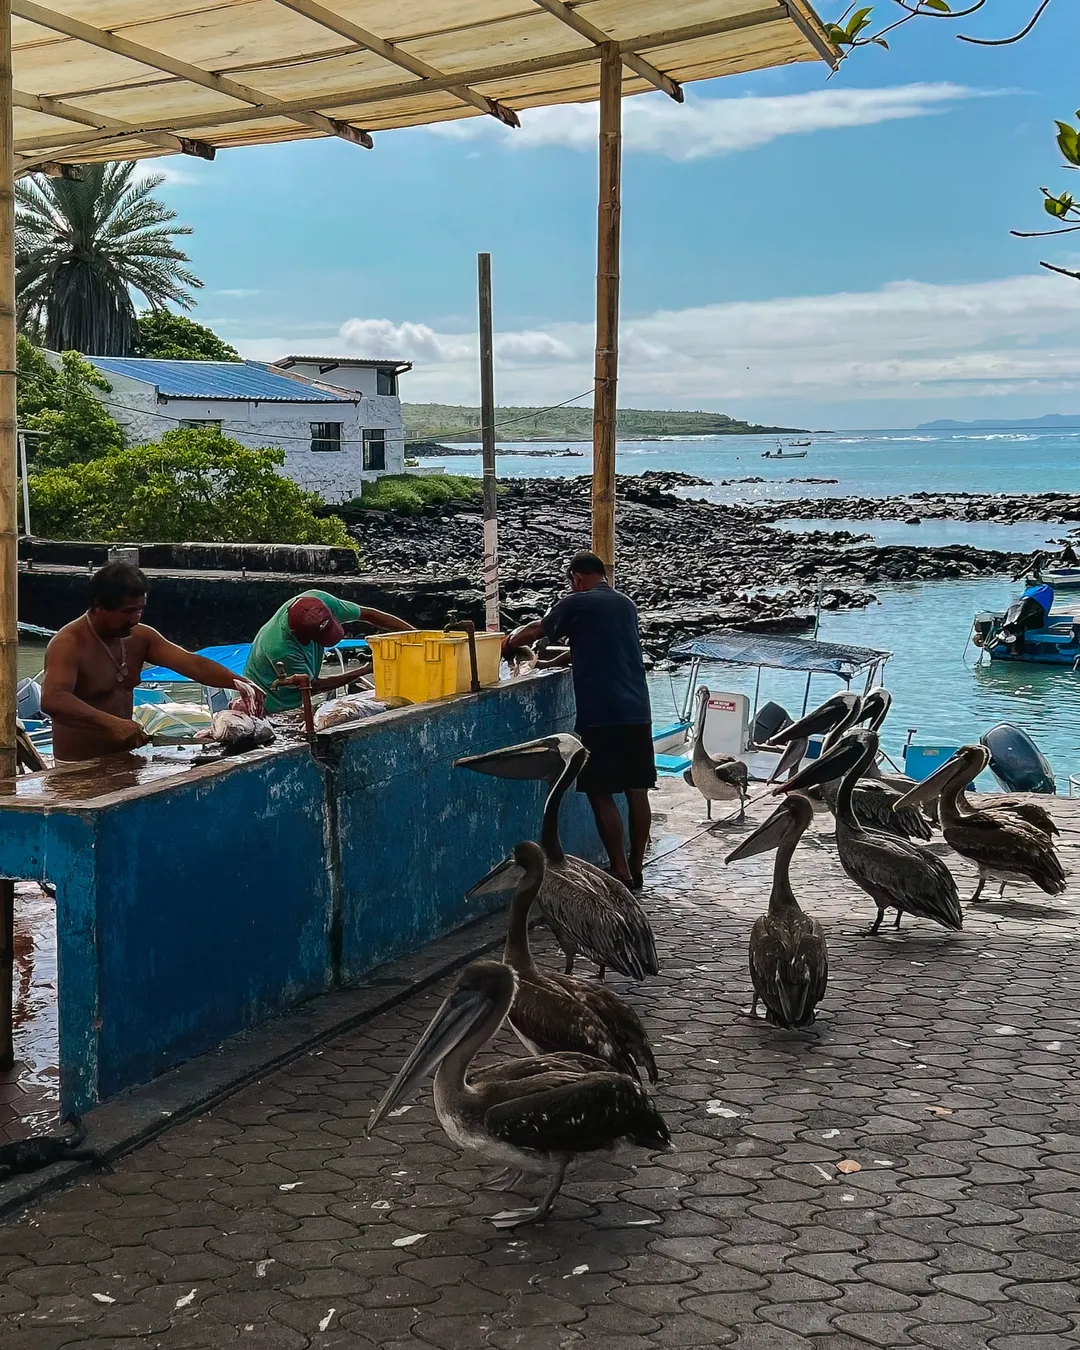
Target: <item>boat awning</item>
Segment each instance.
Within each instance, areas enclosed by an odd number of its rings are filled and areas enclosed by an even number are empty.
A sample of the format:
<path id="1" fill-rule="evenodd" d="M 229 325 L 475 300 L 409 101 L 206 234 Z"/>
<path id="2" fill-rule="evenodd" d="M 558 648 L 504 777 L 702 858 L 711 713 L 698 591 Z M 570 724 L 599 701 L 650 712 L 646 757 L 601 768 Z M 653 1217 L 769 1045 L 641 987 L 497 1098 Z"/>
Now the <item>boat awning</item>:
<path id="1" fill-rule="evenodd" d="M 836 62 L 839 55 L 807 0 L 672 0 L 660 8 L 651 0 L 319 0 L 141 0 L 12 0 L 15 171 L 22 174 L 47 161 L 69 163 L 129 159 L 180 152 L 212 159 L 217 149 L 331 135 L 371 149 L 373 132 L 482 115 L 516 126 L 518 110 L 598 99 L 601 47 L 616 48 L 623 59 L 625 95 L 657 88 L 681 99 L 680 84 L 804 61 Z"/>
<path id="2" fill-rule="evenodd" d="M 722 629 L 703 636 L 684 640 L 672 646 L 669 653 L 674 658 L 694 658 L 739 665 L 760 666 L 804 672 L 832 673 L 847 679 L 889 659 L 892 652 L 782 635 L 750 633 L 734 629 Z"/>

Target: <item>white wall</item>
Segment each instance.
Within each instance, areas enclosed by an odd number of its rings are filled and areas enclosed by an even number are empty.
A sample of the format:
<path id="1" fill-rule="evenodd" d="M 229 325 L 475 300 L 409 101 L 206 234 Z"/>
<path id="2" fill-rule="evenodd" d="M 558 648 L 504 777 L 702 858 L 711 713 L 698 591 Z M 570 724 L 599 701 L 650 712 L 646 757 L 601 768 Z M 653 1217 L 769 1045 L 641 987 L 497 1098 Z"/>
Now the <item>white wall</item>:
<path id="1" fill-rule="evenodd" d="M 285 452 L 284 474 L 304 488 L 318 493 L 328 503 L 341 503 L 360 495 L 362 482 L 381 476 L 362 469 L 362 428 L 386 429 L 386 473 L 403 472 L 403 430 L 399 398 L 388 396 L 374 396 L 353 401 L 297 403 L 176 398 L 158 402 L 154 386 L 110 372 L 106 373 L 114 392 L 99 396 L 133 444 L 149 443 L 185 420 L 220 420 L 222 432 L 253 448 L 275 445 Z M 342 422 L 343 449 L 339 452 L 313 452 L 310 447 L 311 422 Z"/>

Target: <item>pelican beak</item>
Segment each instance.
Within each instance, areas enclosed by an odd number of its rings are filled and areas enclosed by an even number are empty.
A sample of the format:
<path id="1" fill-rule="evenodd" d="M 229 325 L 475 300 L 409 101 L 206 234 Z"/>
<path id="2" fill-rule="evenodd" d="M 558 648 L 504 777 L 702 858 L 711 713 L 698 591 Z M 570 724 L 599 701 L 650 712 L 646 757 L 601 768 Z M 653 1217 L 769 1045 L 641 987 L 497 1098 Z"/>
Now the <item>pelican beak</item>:
<path id="1" fill-rule="evenodd" d="M 512 855 L 498 864 L 466 892 L 465 899 L 470 900 L 479 896 L 502 893 L 516 889 L 524 876 L 524 870 L 516 861 Z"/>
<path id="2" fill-rule="evenodd" d="M 768 818 L 768 819 L 742 841 L 725 859 L 726 863 L 748 858 L 777 849 L 788 835 L 793 825 L 793 817 L 785 801 Z"/>
<path id="3" fill-rule="evenodd" d="M 845 736 L 839 744 L 820 756 L 804 769 L 783 784 L 778 784 L 773 790 L 774 795 L 786 794 L 791 791 L 803 789 L 841 778 L 856 764 L 863 754 L 863 746 L 857 741 L 849 741 Z"/>
<path id="4" fill-rule="evenodd" d="M 581 747 L 581 742 L 567 734 L 542 738 L 478 755 L 466 756 L 456 760 L 453 766 L 505 779 L 524 781 L 554 781 L 560 776 L 573 753 Z"/>
<path id="5" fill-rule="evenodd" d="M 805 756 L 809 743 L 807 737 L 801 737 L 790 742 L 787 746 L 768 782 L 772 784 L 778 781 L 787 773 L 797 766 Z"/>
<path id="6" fill-rule="evenodd" d="M 430 1073 L 434 1072 L 446 1055 L 450 1053 L 479 1021 L 491 1013 L 492 1003 L 489 995 L 477 989 L 456 989 L 444 1001 L 416 1046 L 371 1115 L 366 1132 L 369 1137 L 386 1115 Z"/>
<path id="7" fill-rule="evenodd" d="M 894 805 L 894 810 L 921 805 L 938 797 L 948 782 L 956 776 L 963 757 L 963 751 L 958 751 L 931 774 L 905 793 Z"/>
<path id="8" fill-rule="evenodd" d="M 849 716 L 850 708 L 838 697 L 827 702 L 798 720 L 781 729 L 765 744 L 773 746 L 788 744 L 795 739 L 830 732 Z"/>

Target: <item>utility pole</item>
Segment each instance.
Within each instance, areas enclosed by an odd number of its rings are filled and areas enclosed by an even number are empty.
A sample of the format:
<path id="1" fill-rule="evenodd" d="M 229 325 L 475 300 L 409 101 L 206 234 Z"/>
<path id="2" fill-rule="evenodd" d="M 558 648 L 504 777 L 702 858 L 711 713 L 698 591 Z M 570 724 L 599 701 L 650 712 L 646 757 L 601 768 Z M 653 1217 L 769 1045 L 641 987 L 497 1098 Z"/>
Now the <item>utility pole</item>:
<path id="1" fill-rule="evenodd" d="M 478 260 L 479 337 L 481 404 L 483 485 L 483 555 L 482 572 L 484 593 L 486 629 L 490 632 L 499 632 L 500 619 L 496 465 L 495 404 L 493 366 L 493 339 L 491 257 L 489 253 L 479 253 Z"/>

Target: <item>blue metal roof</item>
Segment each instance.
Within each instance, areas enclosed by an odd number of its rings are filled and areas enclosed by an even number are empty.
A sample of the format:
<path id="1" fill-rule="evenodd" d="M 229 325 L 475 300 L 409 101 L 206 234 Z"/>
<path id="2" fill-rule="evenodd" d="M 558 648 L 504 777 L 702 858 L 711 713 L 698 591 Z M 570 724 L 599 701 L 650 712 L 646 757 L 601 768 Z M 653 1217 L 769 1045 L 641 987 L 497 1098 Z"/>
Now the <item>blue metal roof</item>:
<path id="1" fill-rule="evenodd" d="M 105 374 L 118 374 L 154 385 L 162 396 L 210 399 L 294 402 L 352 402 L 357 401 L 315 387 L 256 362 L 229 362 L 93 356 L 86 358 Z"/>

